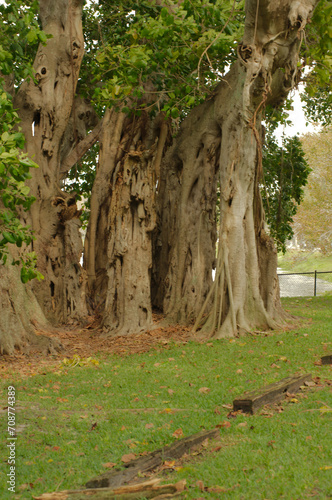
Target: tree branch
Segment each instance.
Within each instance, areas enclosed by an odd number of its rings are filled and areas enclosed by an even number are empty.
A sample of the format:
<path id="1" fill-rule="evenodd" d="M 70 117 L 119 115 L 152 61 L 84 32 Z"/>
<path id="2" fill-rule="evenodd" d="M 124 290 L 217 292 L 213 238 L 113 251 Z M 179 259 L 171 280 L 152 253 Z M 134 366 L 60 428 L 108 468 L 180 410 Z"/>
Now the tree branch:
<path id="1" fill-rule="evenodd" d="M 95 128 L 82 140 L 78 144 L 74 149 L 61 164 L 60 173 L 60 177 L 61 179 L 65 178 L 70 169 L 81 159 L 84 155 L 97 141 L 103 125 L 103 120 L 101 120 Z"/>

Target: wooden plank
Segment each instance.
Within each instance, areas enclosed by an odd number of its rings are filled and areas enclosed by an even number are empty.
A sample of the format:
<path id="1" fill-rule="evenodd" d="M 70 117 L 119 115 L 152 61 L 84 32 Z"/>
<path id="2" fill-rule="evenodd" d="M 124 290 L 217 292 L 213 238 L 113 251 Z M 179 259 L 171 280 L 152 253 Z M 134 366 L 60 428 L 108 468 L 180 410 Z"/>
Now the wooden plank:
<path id="1" fill-rule="evenodd" d="M 260 408 L 266 404 L 278 402 L 285 398 L 288 393 L 294 393 L 307 381 L 311 380 L 311 374 L 307 374 L 303 375 L 296 375 L 285 378 L 277 382 L 249 392 L 245 392 L 244 394 L 233 401 L 233 410 L 236 411 L 241 410 L 244 412 L 253 414 Z"/>
<path id="2" fill-rule="evenodd" d="M 322 365 L 332 364 L 332 354 L 324 356 L 321 359 Z"/>
<path id="3" fill-rule="evenodd" d="M 136 459 L 124 465 L 124 469 L 114 469 L 92 479 L 85 484 L 86 488 L 103 488 L 108 487 L 117 488 L 126 484 L 137 476 L 137 474 L 147 472 L 155 469 L 162 465 L 165 460 L 172 460 L 181 458 L 186 453 L 190 452 L 190 450 L 199 445 L 207 439 L 214 439 L 220 436 L 219 428 L 208 431 L 202 431 L 198 433 L 179 440 L 172 444 L 157 450 L 145 456 Z"/>
<path id="4" fill-rule="evenodd" d="M 81 490 L 66 490 L 58 492 L 45 493 L 37 497 L 32 497 L 36 500 L 120 500 L 130 500 L 160 498 L 161 495 L 167 497 L 168 495 L 173 496 L 184 489 L 185 485 L 185 481 L 181 481 L 175 484 L 158 485 L 161 479 L 154 479 L 143 483 L 126 486 L 114 489 L 110 488 L 87 489 Z"/>

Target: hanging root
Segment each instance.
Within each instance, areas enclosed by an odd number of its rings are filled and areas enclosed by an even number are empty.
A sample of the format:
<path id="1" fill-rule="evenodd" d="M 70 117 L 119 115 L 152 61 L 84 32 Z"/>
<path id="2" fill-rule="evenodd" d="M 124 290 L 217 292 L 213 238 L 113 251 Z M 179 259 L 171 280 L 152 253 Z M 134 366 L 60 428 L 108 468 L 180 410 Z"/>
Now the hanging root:
<path id="1" fill-rule="evenodd" d="M 225 237 L 223 237 L 219 247 L 215 279 L 193 327 L 193 332 L 195 332 L 199 329 L 207 333 L 209 337 L 220 331 L 222 326 L 225 291 L 228 291 L 229 309 L 227 316 L 230 315 L 230 319 L 233 331 L 236 331 L 236 316 L 233 296 L 231 279 L 229 265 L 229 252 L 227 246 Z M 210 307 L 210 311 L 206 317 L 203 316 L 212 298 L 213 302 L 212 307 Z"/>

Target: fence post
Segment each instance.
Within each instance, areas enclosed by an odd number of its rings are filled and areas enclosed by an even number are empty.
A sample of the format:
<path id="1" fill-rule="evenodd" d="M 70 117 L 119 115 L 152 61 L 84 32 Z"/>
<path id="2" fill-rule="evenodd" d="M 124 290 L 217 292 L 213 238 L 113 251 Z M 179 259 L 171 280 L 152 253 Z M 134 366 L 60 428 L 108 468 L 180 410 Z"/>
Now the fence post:
<path id="1" fill-rule="evenodd" d="M 316 296 L 317 284 L 316 285 L 317 275 L 317 271 L 315 270 L 314 286 L 314 296 Z"/>

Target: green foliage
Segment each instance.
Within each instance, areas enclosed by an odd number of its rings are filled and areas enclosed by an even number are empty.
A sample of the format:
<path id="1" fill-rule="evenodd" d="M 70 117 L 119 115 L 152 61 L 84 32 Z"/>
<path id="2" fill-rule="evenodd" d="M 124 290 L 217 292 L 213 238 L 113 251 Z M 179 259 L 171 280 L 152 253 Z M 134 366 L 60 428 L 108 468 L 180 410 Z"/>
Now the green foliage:
<path id="1" fill-rule="evenodd" d="M 286 251 L 285 242 L 292 237 L 294 233 L 291 225 L 294 217 L 297 211 L 297 207 L 300 203 L 303 197 L 303 188 L 307 182 L 308 177 L 311 170 L 305 159 L 304 152 L 300 141 L 297 136 L 289 138 L 283 138 L 282 146 L 280 147 L 273 136 L 268 136 L 263 149 L 264 186 L 262 189 L 262 195 L 263 203 L 266 213 L 271 235 L 275 240 L 279 251 Z"/>
<path id="2" fill-rule="evenodd" d="M 13 106 L 12 97 L 5 90 L 4 81 L 1 75 L 11 75 L 16 78 L 16 84 L 26 77 L 32 77 L 31 55 L 35 52 L 39 43 L 46 43 L 47 35 L 40 30 L 37 19 L 38 1 L 23 2 L 14 0 L 0 5 L 0 134 L 0 200 L 1 204 L 0 219 L 0 263 L 5 264 L 9 253 L 8 244 L 13 244 L 20 248 L 31 243 L 33 235 L 29 226 L 25 226 L 20 222 L 19 210 L 28 211 L 35 200 L 33 196 L 29 195 L 30 189 L 26 184 L 27 180 L 31 178 L 30 169 L 39 167 L 35 162 L 22 152 L 25 142 L 24 136 L 19 129 L 19 118 Z M 42 279 L 43 277 L 36 269 L 36 255 L 32 252 L 21 256 L 17 260 L 13 259 L 12 264 L 21 266 L 21 279 L 24 284 L 33 278 Z"/>
<path id="3" fill-rule="evenodd" d="M 235 9 L 234 2 L 221 0 L 204 2 L 200 0 L 186 0 L 178 6 L 166 0 L 163 7 L 149 1 L 138 2 L 125 0 L 111 5 L 107 2 L 93 2 L 85 12 L 86 57 L 83 66 L 81 89 L 91 96 L 101 106 L 118 106 L 126 112 L 148 109 L 152 112 L 163 110 L 166 115 L 176 119 L 203 100 L 216 82 L 220 80 L 221 73 L 234 57 L 234 45 L 241 35 L 242 27 L 238 20 L 243 14 L 243 2 L 238 2 Z M 83 75 L 89 75 L 89 82 Z"/>
<path id="4" fill-rule="evenodd" d="M 15 128 L 19 121 L 18 114 L 14 111 L 11 97 L 3 90 L 0 78 L 0 124 L 3 131 L 0 137 L 0 197 L 2 208 L 0 212 L 0 263 L 6 263 L 9 252 L 7 244 L 12 244 L 22 248 L 22 244 L 29 245 L 33 238 L 31 229 L 21 223 L 18 212 L 18 206 L 25 211 L 29 210 L 35 198 L 29 195 L 30 188 L 24 182 L 31 178 L 30 168 L 35 168 L 39 166 L 19 150 L 23 148 L 25 142 L 24 135 Z M 11 263 L 21 265 L 21 279 L 23 283 L 35 278 L 41 279 L 42 275 L 36 270 L 36 255 L 32 252 L 19 258 Z"/>
<path id="5" fill-rule="evenodd" d="M 96 166 L 98 162 L 99 144 L 97 143 L 85 154 L 81 162 L 71 169 L 66 180 L 65 188 L 67 192 L 75 191 L 77 194 L 77 199 L 82 201 L 83 212 L 81 216 L 82 226 L 83 230 L 87 228 L 90 212 L 90 204 L 91 194 L 96 172 Z"/>
<path id="6" fill-rule="evenodd" d="M 327 125 L 332 124 L 332 95 L 331 91 L 332 59 L 332 2 L 329 0 L 322 0 L 315 9 L 312 21 L 307 30 L 307 34 L 304 57 L 305 64 L 311 69 L 309 75 L 305 77 L 305 92 L 302 97 L 306 104 L 305 110 L 308 118 L 313 121 Z"/>
<path id="7" fill-rule="evenodd" d="M 45 44 L 50 36 L 41 30 L 39 24 L 37 15 L 39 6 L 39 2 L 35 0 L 21 1 L 23 0 L 6 0 L 4 4 L 0 4 L 0 72 L 5 75 L 15 74 L 16 84 L 28 77 L 33 78 L 32 61 L 38 47 L 39 43 Z"/>

